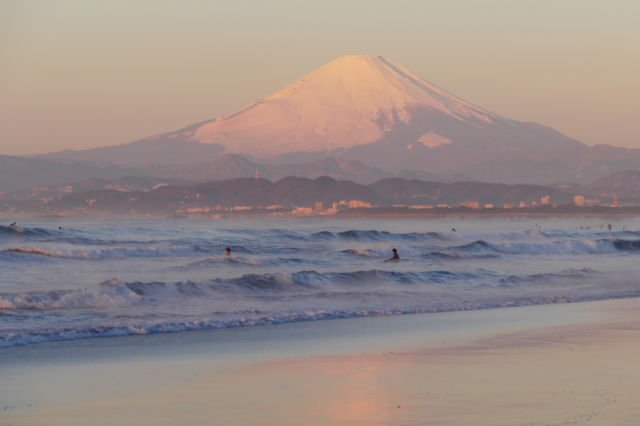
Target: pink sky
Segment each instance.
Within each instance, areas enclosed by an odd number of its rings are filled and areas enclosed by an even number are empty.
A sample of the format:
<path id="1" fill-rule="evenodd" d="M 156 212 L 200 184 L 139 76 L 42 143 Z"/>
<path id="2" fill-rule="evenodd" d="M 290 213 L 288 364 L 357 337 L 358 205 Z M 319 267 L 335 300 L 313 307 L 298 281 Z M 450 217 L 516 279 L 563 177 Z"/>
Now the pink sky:
<path id="1" fill-rule="evenodd" d="M 636 54 L 640 41 L 640 2 L 630 0 L 596 1 L 571 0 L 509 1 L 327 1 L 317 2 L 240 0 L 235 2 L 165 1 L 110 2 L 60 1 L 25 2 L 9 0 L 0 5 L 0 154 L 23 154 L 124 143 L 231 112 L 262 97 L 340 55 L 359 53 L 387 56 L 464 99 L 505 116 L 545 124 L 589 144 L 603 143 L 640 148 L 640 55 Z"/>

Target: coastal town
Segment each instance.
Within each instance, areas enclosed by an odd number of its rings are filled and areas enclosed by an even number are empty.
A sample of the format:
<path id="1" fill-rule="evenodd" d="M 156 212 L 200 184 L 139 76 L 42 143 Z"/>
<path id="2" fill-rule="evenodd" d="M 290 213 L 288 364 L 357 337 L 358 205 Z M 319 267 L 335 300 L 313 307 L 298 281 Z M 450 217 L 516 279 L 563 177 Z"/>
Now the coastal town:
<path id="1" fill-rule="evenodd" d="M 176 210 L 176 215 L 230 214 L 235 213 L 263 212 L 275 215 L 306 216 L 330 216 L 351 211 L 367 211 L 364 209 L 385 209 L 389 211 L 399 211 L 406 210 L 410 212 L 429 211 L 444 211 L 448 209 L 463 210 L 486 210 L 495 211 L 502 210 L 546 208 L 548 209 L 597 207 L 614 208 L 622 207 L 615 198 L 611 203 L 602 203 L 598 200 L 587 198 L 583 195 L 574 195 L 571 203 L 562 205 L 552 203 L 550 196 L 543 196 L 537 201 L 526 202 L 522 201 L 517 204 L 507 203 L 500 205 L 495 205 L 491 203 L 483 203 L 476 201 L 467 201 L 457 204 L 396 204 L 389 206 L 377 206 L 363 200 L 342 200 L 326 205 L 322 202 L 314 202 L 312 207 L 302 206 L 296 206 L 292 207 L 276 204 L 260 207 L 245 205 L 238 205 L 227 207 L 220 205 L 197 207 L 188 207 Z M 89 200 L 90 204 L 96 200 Z"/>
<path id="2" fill-rule="evenodd" d="M 442 183 L 397 179 L 388 179 L 365 185 L 323 177 L 312 179 L 290 177 L 274 182 L 258 178 L 244 178 L 190 185 L 180 185 L 137 179 L 34 188 L 28 191 L 0 194 L 0 211 L 9 214 L 41 216 L 66 216 L 99 214 L 160 215 L 175 217 L 206 216 L 214 218 L 249 215 L 290 216 L 294 217 L 363 214 L 388 214 L 421 215 L 456 213 L 463 214 L 524 214 L 532 212 L 596 211 L 620 212 L 640 206 L 640 202 L 632 196 L 620 198 L 616 192 L 599 189 L 598 194 L 592 189 L 589 195 L 570 193 L 557 188 L 533 185 L 510 185 L 473 182 Z"/>

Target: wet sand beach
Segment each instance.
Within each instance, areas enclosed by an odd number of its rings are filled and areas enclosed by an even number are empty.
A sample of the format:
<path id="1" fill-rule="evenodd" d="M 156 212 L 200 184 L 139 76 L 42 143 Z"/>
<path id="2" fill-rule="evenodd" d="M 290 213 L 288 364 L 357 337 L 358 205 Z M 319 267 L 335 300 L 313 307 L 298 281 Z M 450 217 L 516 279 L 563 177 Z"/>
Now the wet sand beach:
<path id="1" fill-rule="evenodd" d="M 0 350 L 0 425 L 150 424 L 339 425 L 416 425 L 479 424 L 483 425 L 638 424 L 640 417 L 640 315 L 640 299 L 619 300 L 447 313 L 336 320 L 235 329 L 51 343 Z"/>

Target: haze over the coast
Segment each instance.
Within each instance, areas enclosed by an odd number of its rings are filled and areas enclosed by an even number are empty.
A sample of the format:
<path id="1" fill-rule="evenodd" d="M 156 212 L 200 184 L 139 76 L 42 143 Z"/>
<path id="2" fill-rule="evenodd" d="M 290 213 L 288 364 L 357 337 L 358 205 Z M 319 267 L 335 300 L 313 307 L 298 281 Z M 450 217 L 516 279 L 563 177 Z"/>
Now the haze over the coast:
<path id="1" fill-rule="evenodd" d="M 239 110 L 207 120 L 196 122 L 167 133 L 151 135 L 132 142 L 83 150 L 64 150 L 40 155 L 36 162 L 26 158 L 4 157 L 4 174 L 16 167 L 26 179 L 15 179 L 16 173 L 4 178 L 13 180 L 12 190 L 44 183 L 33 179 L 45 166 L 60 170 L 60 162 L 64 162 L 63 175 L 54 179 L 60 183 L 75 183 L 68 172 L 70 161 L 86 169 L 101 165 L 108 169 L 97 170 L 89 177 L 152 176 L 195 180 L 248 177 L 265 172 L 277 163 L 289 171 L 289 176 L 329 176 L 341 178 L 347 175 L 356 180 L 369 182 L 372 176 L 400 176 L 436 180 L 479 180 L 489 182 L 539 184 L 591 183 L 615 173 L 636 170 L 640 165 L 640 149 L 622 148 L 607 144 L 587 145 L 547 126 L 525 120 L 515 120 L 473 104 L 422 77 L 399 63 L 379 55 L 342 55 L 274 92 Z"/>
<path id="2" fill-rule="evenodd" d="M 623 425 L 640 424 L 640 283 L 637 264 L 640 253 L 640 33 L 638 0 L 237 0 L 233 1 L 159 0 L 0 0 L 0 425 L 206 424 L 277 425 Z"/>
<path id="3" fill-rule="evenodd" d="M 6 1 L 0 7 L 0 154 L 27 154 L 119 144 L 238 110 L 342 54 L 370 54 L 388 57 L 472 103 L 511 118 L 542 123 L 584 143 L 639 147 L 638 107 L 640 60 L 635 52 L 640 35 L 637 17 L 640 13 L 640 3 L 634 1 L 590 2 L 574 0 L 560 2 L 456 1 L 375 3 L 330 1 L 313 4 L 284 1 L 215 3 L 121 2 L 88 3 L 79 1 L 35 2 Z"/>

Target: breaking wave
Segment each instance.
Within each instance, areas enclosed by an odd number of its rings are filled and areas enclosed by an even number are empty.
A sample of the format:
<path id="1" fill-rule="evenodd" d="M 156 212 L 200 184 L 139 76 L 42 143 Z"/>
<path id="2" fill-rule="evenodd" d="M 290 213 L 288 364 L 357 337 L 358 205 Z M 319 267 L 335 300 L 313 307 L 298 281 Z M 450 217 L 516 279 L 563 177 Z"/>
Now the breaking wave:
<path id="1" fill-rule="evenodd" d="M 418 233 L 394 233 L 385 231 L 373 230 L 347 230 L 349 231 L 337 232 L 323 231 L 311 234 L 311 240 L 336 240 L 359 241 L 396 241 L 400 240 L 411 241 L 417 241 L 433 239 L 445 239 L 444 234 L 436 232 Z"/>
<path id="2" fill-rule="evenodd" d="M 101 223 L 94 229 L 83 221 L 74 228 L 58 229 L 57 222 L 46 227 L 0 227 L 0 347 L 59 340 L 273 324 L 361 316 L 436 312 L 638 296 L 640 292 L 634 266 L 634 256 L 640 252 L 639 231 L 576 230 L 574 225 L 543 231 L 531 223 L 467 225 L 456 222 L 428 229 L 429 222 L 404 229 L 423 231 L 456 227 L 458 232 L 391 232 L 378 229 L 349 229 L 363 224 L 327 230 L 305 224 L 291 229 L 252 229 L 246 228 L 220 229 L 217 223 L 190 222 L 141 224 L 137 222 Z M 384 263 L 394 246 L 399 250 L 401 262 Z M 96 283 L 102 279 L 118 275 L 123 279 Z M 226 246 L 232 247 L 232 257 L 223 255 Z"/>
<path id="3" fill-rule="evenodd" d="M 185 257 L 204 254 L 223 253 L 225 245 L 220 244 L 210 244 L 206 245 L 177 246 L 157 247 L 121 247 L 99 248 L 53 248 L 41 246 L 28 246 L 14 247 L 0 250 L 0 258 L 10 256 L 18 256 L 27 258 L 32 257 L 45 257 L 66 259 L 89 260 L 121 259 L 134 258 L 169 257 Z M 235 245 L 233 250 L 242 253 L 251 253 L 249 249 Z"/>
<path id="4" fill-rule="evenodd" d="M 581 269 L 570 269 L 556 273 L 540 273 L 525 275 L 510 275 L 506 277 L 502 277 L 497 281 L 501 284 L 507 284 L 540 283 L 546 282 L 556 284 L 558 279 L 579 279 L 601 275 L 603 273 L 590 268 L 583 268 Z"/>
<path id="5" fill-rule="evenodd" d="M 58 237 L 63 235 L 62 231 L 56 230 L 51 230 L 43 228 L 34 227 L 32 228 L 20 226 L 8 226 L 0 225 L 0 237 L 37 237 L 41 238 L 52 237 Z"/>
<path id="6" fill-rule="evenodd" d="M 354 256 L 363 257 L 373 257 L 378 255 L 372 251 L 374 250 L 353 249 L 349 248 L 351 249 L 346 249 L 341 251 L 341 254 L 342 253 Z"/>
<path id="7" fill-rule="evenodd" d="M 484 240 L 479 240 L 469 243 L 457 246 L 446 248 L 442 253 L 484 253 L 507 254 L 547 255 L 558 254 L 592 254 L 611 253 L 619 251 L 640 251 L 640 240 L 610 239 L 597 239 L 595 240 L 565 240 L 534 242 L 495 242 L 491 243 Z"/>
<path id="8" fill-rule="evenodd" d="M 640 290 L 627 290 L 616 294 L 590 294 L 559 296 L 519 297 L 510 299 L 498 298 L 487 298 L 472 302 L 460 301 L 455 303 L 423 306 L 416 305 L 403 308 L 379 309 L 337 309 L 333 310 L 317 309 L 293 310 L 279 314 L 264 313 L 258 310 L 247 310 L 224 312 L 232 318 L 221 318 L 217 316 L 196 319 L 147 321 L 125 325 L 121 324 L 107 325 L 83 326 L 76 328 L 46 328 L 27 332 L 19 331 L 1 332 L 0 337 L 0 348 L 19 346 L 37 343 L 123 336 L 161 334 L 203 330 L 272 325 L 290 323 L 363 317 L 383 316 L 475 310 L 557 303 L 569 303 L 608 299 L 635 297 L 640 296 Z"/>
<path id="9" fill-rule="evenodd" d="M 17 254 L 32 255 L 39 256 L 52 257 L 56 257 L 60 255 L 54 251 L 39 247 L 18 247 L 16 248 L 11 248 L 0 251 L 0 253 Z"/>
<path id="10" fill-rule="evenodd" d="M 260 258 L 250 258 L 235 256 L 230 257 L 226 256 L 215 256 L 171 268 L 172 270 L 185 271 L 196 269 L 205 269 L 219 266 L 252 267 L 288 266 L 305 265 L 322 265 L 325 263 L 319 260 L 292 257 Z"/>
<path id="11" fill-rule="evenodd" d="M 105 281 L 96 287 L 77 290 L 59 290 L 47 292 L 35 292 L 0 295 L 0 309 L 9 310 L 42 310 L 94 308 L 164 302 L 182 298 L 210 296 L 215 297 L 226 294 L 237 294 L 243 292 L 256 293 L 314 293 L 328 291 L 350 291 L 357 289 L 360 293 L 386 291 L 394 291 L 401 285 L 410 287 L 460 283 L 480 279 L 490 282 L 515 284 L 529 282 L 553 281 L 559 278 L 581 278 L 600 273 L 594 270 L 586 268 L 578 270 L 570 269 L 562 272 L 518 276 L 512 275 L 502 277 L 492 271 L 481 269 L 470 272 L 457 272 L 442 270 L 411 272 L 401 272 L 376 269 L 348 272 L 320 272 L 313 270 L 296 272 L 289 274 L 247 274 L 234 278 L 225 279 L 219 278 L 200 282 L 192 281 L 182 281 L 173 283 L 159 282 L 124 282 L 117 280 Z M 391 284 L 392 286 L 377 286 L 376 284 Z"/>
<path id="12" fill-rule="evenodd" d="M 101 283 L 98 287 L 78 290 L 59 290 L 48 292 L 37 292 L 0 295 L 0 309 L 18 309 L 41 310 L 90 308 L 129 305 L 162 301 L 179 298 L 245 291 L 254 292 L 258 291 L 271 292 L 302 292 L 317 289 L 325 289 L 329 287 L 368 286 L 378 283 L 413 284 L 441 283 L 458 280 L 472 279 L 488 272 L 469 273 L 445 271 L 399 272 L 373 269 L 353 272 L 337 272 L 323 273 L 312 270 L 285 274 L 248 274 L 235 278 L 225 279 L 219 278 L 202 282 L 187 281 L 174 283 L 156 282 L 124 282 L 112 280 Z"/>
<path id="13" fill-rule="evenodd" d="M 614 240 L 604 240 L 606 241 L 610 241 L 617 250 L 622 251 L 640 251 L 640 240 L 612 239 Z"/>

